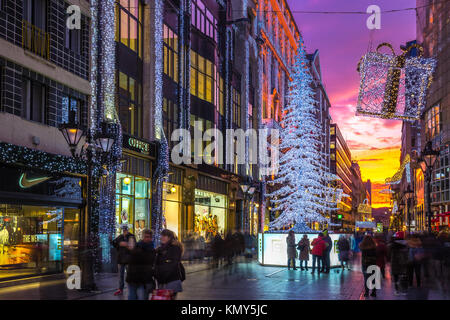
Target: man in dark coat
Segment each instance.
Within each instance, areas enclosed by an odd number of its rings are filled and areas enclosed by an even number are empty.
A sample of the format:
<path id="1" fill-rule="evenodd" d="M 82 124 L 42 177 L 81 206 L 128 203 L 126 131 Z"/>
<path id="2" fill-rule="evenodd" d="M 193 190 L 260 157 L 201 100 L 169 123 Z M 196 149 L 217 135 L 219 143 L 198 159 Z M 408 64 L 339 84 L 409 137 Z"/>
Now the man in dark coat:
<path id="1" fill-rule="evenodd" d="M 407 289 L 407 281 L 406 284 L 403 280 L 400 284 L 400 280 L 406 279 L 407 272 L 408 252 L 407 242 L 404 239 L 404 232 L 397 232 L 392 239 L 388 247 L 388 255 L 391 265 L 391 272 L 394 279 L 395 287 L 395 293 L 396 295 L 400 294 L 399 290 L 401 284 L 403 293 L 405 293 Z"/>
<path id="2" fill-rule="evenodd" d="M 154 274 L 153 266 L 155 261 L 156 253 L 152 239 L 153 235 L 151 230 L 146 229 L 142 231 L 143 239 L 137 243 L 134 248 L 131 240 L 128 247 L 129 251 L 129 257 L 126 281 L 128 284 L 128 289 L 129 293 L 128 298 L 130 300 L 148 300 L 149 293 L 152 292 L 155 287 L 155 283 L 153 278 Z"/>
<path id="3" fill-rule="evenodd" d="M 332 240 L 328 233 L 328 231 L 326 228 L 323 232 L 324 235 L 323 240 L 324 242 L 328 244 L 324 250 L 322 260 L 323 258 L 323 264 L 322 268 L 323 268 L 322 272 L 325 273 L 329 273 L 330 271 L 330 255 L 333 244 L 332 245 Z"/>
<path id="4" fill-rule="evenodd" d="M 117 250 L 118 254 L 117 256 L 117 260 L 119 271 L 119 286 L 118 290 L 113 295 L 120 295 L 123 293 L 124 285 L 124 279 L 126 267 L 128 263 L 129 254 L 128 245 L 130 238 L 133 238 L 136 242 L 134 234 L 130 233 L 127 226 L 123 224 L 122 229 L 123 233 L 116 238 L 112 242 L 113 247 Z"/>

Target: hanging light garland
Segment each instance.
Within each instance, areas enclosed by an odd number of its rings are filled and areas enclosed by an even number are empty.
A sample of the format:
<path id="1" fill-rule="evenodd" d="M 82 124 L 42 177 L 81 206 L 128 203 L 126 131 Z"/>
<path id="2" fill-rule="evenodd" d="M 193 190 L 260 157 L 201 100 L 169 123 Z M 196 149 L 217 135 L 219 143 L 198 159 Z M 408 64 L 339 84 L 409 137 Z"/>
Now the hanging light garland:
<path id="1" fill-rule="evenodd" d="M 432 75 L 436 66 L 436 60 L 432 58 L 423 58 L 423 48 L 416 44 L 411 45 L 397 57 L 392 47 L 389 43 L 382 43 L 377 47 L 376 52 L 370 52 L 363 56 L 360 61 L 357 69 L 361 76 L 360 88 L 357 107 L 357 115 L 363 115 L 386 119 L 413 121 L 418 120 L 426 104 L 426 92 L 432 81 Z M 377 51 L 383 47 L 387 47 L 391 49 L 392 54 L 382 54 Z M 419 50 L 419 55 L 415 57 L 409 55 L 410 51 L 415 48 Z"/>

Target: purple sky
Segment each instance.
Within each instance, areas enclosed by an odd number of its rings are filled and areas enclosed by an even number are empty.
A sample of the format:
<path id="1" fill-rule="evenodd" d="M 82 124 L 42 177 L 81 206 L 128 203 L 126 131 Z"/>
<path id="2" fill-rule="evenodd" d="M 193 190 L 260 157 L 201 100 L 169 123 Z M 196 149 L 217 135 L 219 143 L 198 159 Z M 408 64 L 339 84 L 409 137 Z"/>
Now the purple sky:
<path id="1" fill-rule="evenodd" d="M 375 148 L 380 149 L 396 147 L 400 145 L 401 122 L 359 117 L 354 116 L 359 86 L 359 75 L 356 71 L 356 66 L 361 56 L 367 52 L 371 38 L 374 49 L 380 42 L 390 42 L 398 54 L 400 52 L 399 45 L 416 38 L 415 23 L 415 10 L 392 13 L 381 13 L 381 30 L 368 30 L 365 23 L 370 14 L 363 15 L 343 14 L 337 15 L 311 14 L 294 13 L 296 10 L 309 11 L 365 11 L 369 5 L 378 5 L 382 11 L 415 7 L 415 0 L 287 0 L 299 28 L 303 36 L 308 52 L 312 53 L 315 49 L 319 49 L 323 81 L 332 105 L 331 113 L 334 122 L 338 123 L 352 150 L 366 150 Z M 371 139 L 367 139 L 367 135 L 375 136 Z"/>

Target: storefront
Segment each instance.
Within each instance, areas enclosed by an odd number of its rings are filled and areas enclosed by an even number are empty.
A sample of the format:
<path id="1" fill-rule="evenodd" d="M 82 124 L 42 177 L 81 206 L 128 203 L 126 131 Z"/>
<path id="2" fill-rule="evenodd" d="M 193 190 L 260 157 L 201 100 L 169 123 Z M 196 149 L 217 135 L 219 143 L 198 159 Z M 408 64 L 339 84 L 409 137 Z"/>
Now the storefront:
<path id="1" fill-rule="evenodd" d="M 165 228 L 174 231 L 178 237 L 182 238 L 182 232 L 184 228 L 182 216 L 183 208 L 182 198 L 183 190 L 182 184 L 183 180 L 183 170 L 170 166 L 169 173 L 170 171 L 168 182 L 163 183 L 163 211 L 165 219 Z"/>
<path id="2" fill-rule="evenodd" d="M 80 220 L 82 201 L 82 178 L 46 173 L 42 171 L 3 165 L 0 169 L 0 230 L 0 280 L 42 274 L 60 272 L 69 265 L 78 263 L 78 249 L 80 233 Z"/>
<path id="3" fill-rule="evenodd" d="M 151 160 L 150 156 L 152 149 L 152 145 L 148 142 L 123 134 L 123 145 L 124 149 L 122 170 L 116 174 L 116 204 L 115 202 L 116 211 L 115 228 L 117 237 L 121 232 L 121 227 L 126 225 L 133 234 L 135 234 L 137 240 L 141 240 L 142 229 L 151 228 Z"/>
<path id="4" fill-rule="evenodd" d="M 228 201 L 228 197 L 225 195 L 197 189 L 195 191 L 195 202 L 194 225 L 194 231 L 206 239 L 213 237 L 218 233 L 225 237 L 227 223 Z"/>

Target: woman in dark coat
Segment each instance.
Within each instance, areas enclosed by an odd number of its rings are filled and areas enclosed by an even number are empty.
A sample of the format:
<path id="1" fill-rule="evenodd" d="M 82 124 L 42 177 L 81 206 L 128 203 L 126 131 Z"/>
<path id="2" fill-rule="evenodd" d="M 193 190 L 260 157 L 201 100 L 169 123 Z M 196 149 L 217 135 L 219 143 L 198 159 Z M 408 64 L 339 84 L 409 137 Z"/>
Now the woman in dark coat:
<path id="1" fill-rule="evenodd" d="M 288 237 L 286 238 L 287 246 L 288 266 L 288 270 L 290 270 L 291 260 L 293 265 L 293 270 L 298 270 L 296 269 L 296 265 L 295 258 L 297 257 L 297 253 L 295 241 L 295 234 L 293 230 L 289 231 Z"/>
<path id="2" fill-rule="evenodd" d="M 156 279 L 158 283 L 158 289 L 168 289 L 174 291 L 174 299 L 178 292 L 182 292 L 182 283 L 185 277 L 184 268 L 181 263 L 181 259 L 183 251 L 183 246 L 178 240 L 174 232 L 166 229 L 161 232 L 161 246 L 157 249 L 156 256 Z"/>
<path id="3" fill-rule="evenodd" d="M 337 245 L 339 252 L 339 259 L 341 263 L 342 270 L 346 269 L 345 268 L 345 264 L 347 265 L 347 269 L 350 270 L 349 262 L 350 258 L 350 244 L 348 240 L 346 239 L 344 235 L 341 235 L 338 241 Z"/>
<path id="4" fill-rule="evenodd" d="M 298 243 L 297 247 L 300 251 L 299 259 L 300 261 L 300 267 L 302 271 L 304 270 L 303 265 L 303 260 L 305 263 L 305 268 L 308 272 L 308 267 L 307 265 L 309 260 L 310 250 L 311 252 L 310 242 L 307 236 L 308 235 L 303 235 L 302 239 Z"/>
<path id="5" fill-rule="evenodd" d="M 142 233 L 143 239 L 134 246 L 134 242 L 131 240 L 128 247 L 129 251 L 129 259 L 128 270 L 126 278 L 126 282 L 128 283 L 128 289 L 129 293 L 128 298 L 130 300 L 148 300 L 149 293 L 154 289 L 155 285 L 153 277 L 154 276 L 154 272 L 153 268 L 155 260 L 155 252 L 152 239 L 153 234 L 151 230 L 145 229 Z"/>
<path id="6" fill-rule="evenodd" d="M 369 288 L 367 285 L 367 281 L 370 275 L 372 275 L 368 273 L 368 267 L 376 265 L 376 243 L 370 235 L 366 235 L 362 241 L 359 245 L 359 249 L 361 250 L 361 260 L 362 270 L 364 277 L 364 283 L 365 291 L 364 296 L 367 297 L 369 296 Z M 373 288 L 372 291 L 371 296 L 376 297 L 376 288 Z"/>
<path id="7" fill-rule="evenodd" d="M 387 247 L 385 242 L 381 235 L 377 235 L 375 238 L 376 245 L 376 252 L 377 260 L 376 265 L 380 268 L 382 277 L 385 278 L 385 269 L 387 257 Z"/>

